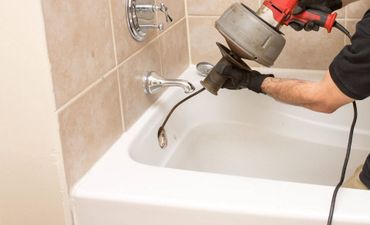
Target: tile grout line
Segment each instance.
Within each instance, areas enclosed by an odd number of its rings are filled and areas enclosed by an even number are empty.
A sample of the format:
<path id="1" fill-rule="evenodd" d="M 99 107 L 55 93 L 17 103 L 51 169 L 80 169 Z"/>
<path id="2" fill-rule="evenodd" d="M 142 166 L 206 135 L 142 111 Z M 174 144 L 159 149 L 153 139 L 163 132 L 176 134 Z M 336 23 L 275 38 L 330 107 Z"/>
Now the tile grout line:
<path id="1" fill-rule="evenodd" d="M 156 39 L 159 39 L 157 40 L 159 43 L 158 42 L 159 46 L 159 60 L 160 68 L 161 72 L 160 70 L 160 75 L 163 75 L 164 71 L 162 50 L 163 45 L 162 42 L 162 38 L 163 34 L 159 31 L 157 31 L 157 35 L 158 34 Z M 162 21 L 160 21 L 159 17 L 158 12 L 155 13 L 156 17 L 156 23 L 158 24 L 162 23 L 163 25 Z M 170 25 L 169 29 L 172 29 L 173 26 Z M 157 5 L 158 1 L 156 0 L 155 2 Z"/>
<path id="2" fill-rule="evenodd" d="M 218 18 L 222 15 L 193 15 L 189 14 L 188 17 L 191 18 Z"/>
<path id="3" fill-rule="evenodd" d="M 56 110 L 56 113 L 59 113 L 71 105 L 88 92 L 95 87 L 100 83 L 107 79 L 107 78 L 113 74 L 114 74 L 113 72 L 117 70 L 117 67 L 114 67 L 114 68 L 110 70 L 101 77 L 97 79 L 97 80 L 93 82 L 87 87 L 83 90 L 74 96 L 67 102 L 61 106 Z"/>
<path id="4" fill-rule="evenodd" d="M 162 39 L 163 33 L 161 33 L 161 31 L 156 31 L 157 33 L 157 37 L 155 38 L 159 43 L 158 42 L 159 48 L 159 57 L 160 71 L 160 75 L 163 75 L 164 71 L 163 61 L 162 56 L 163 58 L 162 51 Z M 156 10 L 155 14 L 156 18 L 156 24 L 163 24 L 159 17 L 159 14 Z M 155 0 L 155 4 L 159 3 L 158 2 L 158 0 Z M 173 26 L 172 27 L 170 24 L 169 29 L 172 29 Z M 164 32 L 168 29 L 164 30 L 163 31 Z M 146 47 L 145 45 L 144 49 Z M 166 27 L 165 25 L 164 27 Z"/>
<path id="5" fill-rule="evenodd" d="M 113 13 L 112 9 L 111 0 L 108 0 L 108 2 L 110 13 L 110 19 L 111 27 L 112 39 L 113 43 L 114 55 L 116 66 L 116 68 L 118 63 L 117 54 L 116 42 L 115 35 L 114 26 L 113 17 Z"/>
<path id="6" fill-rule="evenodd" d="M 185 8 L 185 19 L 187 31 L 187 35 L 188 49 L 188 56 L 189 64 L 191 65 L 193 63 L 192 60 L 192 52 L 191 47 L 190 30 L 190 26 L 188 7 L 188 1 L 186 0 L 184 0 Z"/>
<path id="7" fill-rule="evenodd" d="M 159 36 L 161 37 L 158 37 L 159 47 L 159 58 L 160 68 L 161 72 L 160 70 L 160 75 L 164 76 L 164 72 L 163 57 L 166 57 L 162 54 L 162 50 L 164 46 L 163 45 L 163 36 Z"/>
<path id="8" fill-rule="evenodd" d="M 113 15 L 112 4 L 111 0 L 109 0 L 110 17 L 111 21 L 112 36 L 113 42 L 114 51 L 115 55 L 116 69 L 116 77 L 118 84 L 118 90 L 120 105 L 121 119 L 122 127 L 122 131 L 126 130 L 125 129 L 125 123 L 123 106 L 122 91 L 120 80 L 120 78 L 118 68 L 118 54 L 116 44 L 115 30 L 114 23 Z"/>
<path id="9" fill-rule="evenodd" d="M 122 91 L 119 72 L 117 67 L 116 73 L 116 77 L 118 84 L 118 91 L 120 104 L 121 118 L 122 128 L 121 126 L 123 133 L 125 130 L 125 124 L 124 111 L 122 95 Z"/>

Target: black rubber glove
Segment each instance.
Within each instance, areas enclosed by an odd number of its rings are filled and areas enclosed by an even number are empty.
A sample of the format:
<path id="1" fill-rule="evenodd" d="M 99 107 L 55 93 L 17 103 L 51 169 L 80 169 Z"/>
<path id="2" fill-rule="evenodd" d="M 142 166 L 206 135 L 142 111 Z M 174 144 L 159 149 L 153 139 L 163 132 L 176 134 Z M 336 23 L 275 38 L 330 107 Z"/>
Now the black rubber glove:
<path id="1" fill-rule="evenodd" d="M 299 14 L 305 11 L 306 10 L 318 10 L 329 14 L 338 9 L 342 8 L 343 5 L 342 0 L 300 0 L 297 7 L 295 8 L 294 13 L 295 14 Z M 293 22 L 289 24 L 294 30 L 299 31 L 303 30 L 308 31 L 319 31 L 320 27 L 316 24 L 313 22 L 309 22 L 305 24 Z"/>
<path id="2" fill-rule="evenodd" d="M 320 26 L 316 24 L 313 22 L 309 22 L 305 24 L 303 24 L 295 22 L 292 22 L 288 25 L 291 27 L 295 30 L 298 31 L 304 30 L 307 31 L 318 31 L 320 30 Z"/>
<path id="3" fill-rule="evenodd" d="M 297 14 L 298 14 L 308 9 L 313 9 L 320 10 L 327 13 L 331 13 L 336 10 L 340 9 L 343 5 L 342 0 L 300 0 L 296 9 L 294 13 Z"/>
<path id="4" fill-rule="evenodd" d="M 261 87 L 262 84 L 265 79 L 269 77 L 274 77 L 274 76 L 270 74 L 266 75 L 254 70 L 243 70 L 230 65 L 223 68 L 218 68 L 218 73 L 226 77 L 227 79 L 222 88 L 224 88 L 232 90 L 237 90 L 247 88 L 257 93 L 263 93 Z"/>

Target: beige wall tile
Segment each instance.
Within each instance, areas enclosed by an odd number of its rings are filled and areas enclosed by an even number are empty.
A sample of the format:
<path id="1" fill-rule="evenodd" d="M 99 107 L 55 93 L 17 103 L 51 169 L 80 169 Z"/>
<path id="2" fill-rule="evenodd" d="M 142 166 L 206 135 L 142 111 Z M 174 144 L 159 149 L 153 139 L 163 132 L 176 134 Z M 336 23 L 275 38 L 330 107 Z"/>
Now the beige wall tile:
<path id="1" fill-rule="evenodd" d="M 257 10 L 261 5 L 263 1 L 257 0 L 242 0 L 239 2 L 241 2 L 252 9 L 256 11 L 257 11 Z"/>
<path id="2" fill-rule="evenodd" d="M 155 41 L 144 48 L 144 49 L 122 64 L 119 69 L 120 84 L 122 97 L 122 102 L 125 125 L 126 128 L 129 128 L 140 116 L 160 95 L 145 95 L 143 91 L 143 87 L 142 78 L 145 73 L 149 71 L 155 71 L 160 74 L 162 73 L 161 69 L 160 56 L 160 46 L 159 39 Z"/>
<path id="3" fill-rule="evenodd" d="M 341 9 L 340 9 L 336 11 L 334 11 L 338 14 L 337 18 L 340 19 L 345 19 L 345 13 L 346 15 L 345 11 L 346 13 L 346 8 L 345 7 Z"/>
<path id="4" fill-rule="evenodd" d="M 177 78 L 189 65 L 189 58 L 188 43 L 187 32 L 186 21 L 184 18 L 183 20 L 166 33 L 160 38 L 161 46 L 161 55 L 162 61 L 163 75 L 167 78 Z"/>
<path id="5" fill-rule="evenodd" d="M 72 0 L 61 1 L 51 0 L 42 0 L 43 7 L 48 46 L 50 60 L 52 65 L 53 80 L 57 106 L 61 106 L 115 66 L 109 7 L 108 0 L 99 1 L 97 0 L 76 1 Z"/>
<path id="6" fill-rule="evenodd" d="M 239 2 L 236 0 L 187 0 L 188 11 L 189 15 L 193 15 L 212 16 L 218 16 L 222 14 L 230 5 L 236 2 Z M 242 2 L 253 9 L 257 9 L 257 8 L 259 4 L 259 0 L 243 0 Z"/>
<path id="7" fill-rule="evenodd" d="M 355 34 L 356 30 L 356 27 L 357 23 L 361 20 L 346 20 L 345 25 L 345 26 L 352 35 Z"/>
<path id="8" fill-rule="evenodd" d="M 188 14 L 191 15 L 221 15 L 229 6 L 235 2 L 235 0 L 187 0 Z"/>
<path id="9" fill-rule="evenodd" d="M 287 42 L 286 46 L 274 66 L 284 68 L 316 69 L 328 69 L 329 65 L 333 59 L 337 54 L 343 48 L 344 42 L 344 35 L 337 30 L 333 30 L 331 34 L 328 34 L 327 31 L 322 29 L 318 32 L 308 32 L 300 31 L 302 32 L 297 32 L 287 26 L 283 31 L 285 35 Z"/>
<path id="10" fill-rule="evenodd" d="M 220 42 L 226 44 L 224 39 L 214 27 L 214 24 L 218 17 L 189 17 L 190 37 L 191 43 L 190 43 L 192 58 L 192 63 L 195 64 L 202 61 L 206 61 L 214 64 L 218 62 L 221 56 L 221 55 L 215 43 Z"/>
<path id="11" fill-rule="evenodd" d="M 115 36 L 116 47 L 118 64 L 122 63 L 125 60 L 141 48 L 145 46 L 149 42 L 157 36 L 157 32 L 154 30 L 148 33 L 148 39 L 143 42 L 138 42 L 132 38 L 129 32 L 128 27 L 126 16 L 126 7 L 123 0 L 110 0 L 112 7 L 112 12 L 113 24 Z M 155 20 L 153 23 L 157 22 Z"/>
<path id="12" fill-rule="evenodd" d="M 347 6 L 347 18 L 361 19 L 365 13 L 366 11 L 370 9 L 370 1 L 368 0 L 358 0 L 360 1 L 351 4 Z"/>
<path id="13" fill-rule="evenodd" d="M 221 54 L 215 42 L 219 42 L 227 46 L 225 40 L 219 32 L 215 29 L 214 24 L 218 17 L 189 17 L 190 36 L 191 54 L 191 59 L 193 64 L 197 64 L 199 62 L 205 61 L 210 63 L 215 64 L 220 60 Z M 249 66 L 256 67 L 261 65 L 251 61 L 247 61 Z"/>
<path id="14" fill-rule="evenodd" d="M 79 179 L 114 142 L 122 134 L 122 126 L 120 108 L 118 85 L 117 72 L 114 72 L 99 83 L 65 109 L 59 113 L 60 133 L 62 144 L 64 161 L 67 179 L 69 186 L 71 186 Z"/>

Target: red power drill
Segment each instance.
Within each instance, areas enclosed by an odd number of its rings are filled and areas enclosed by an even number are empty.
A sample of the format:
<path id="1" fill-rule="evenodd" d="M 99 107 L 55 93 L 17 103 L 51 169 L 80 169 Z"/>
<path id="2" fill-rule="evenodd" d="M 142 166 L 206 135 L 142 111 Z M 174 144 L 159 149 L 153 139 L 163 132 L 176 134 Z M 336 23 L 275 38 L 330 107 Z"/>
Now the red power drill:
<path id="1" fill-rule="evenodd" d="M 283 34 L 279 29 L 284 25 L 289 25 L 296 29 L 317 30 L 321 27 L 325 28 L 329 33 L 334 26 L 341 30 L 345 30 L 336 20 L 337 14 L 333 13 L 329 10 L 303 9 L 299 11 L 301 6 L 299 0 L 264 0 L 263 5 L 255 12 L 244 4 L 240 3 L 235 3 L 229 7 L 215 23 L 215 27 L 224 37 L 230 49 L 219 45 L 223 56 L 218 65 L 232 64 L 239 68 L 249 70 L 241 63 L 243 59 L 252 60 L 260 64 L 268 67 L 272 66 L 284 48 L 286 41 Z M 218 74 L 217 71 L 212 71 L 202 83 L 207 90 L 214 94 L 220 89 L 225 81 L 225 78 Z"/>
<path id="2" fill-rule="evenodd" d="M 297 14 L 294 12 L 298 5 L 299 0 L 265 0 L 260 8 L 257 12 L 257 15 L 276 28 L 278 28 L 282 25 L 290 25 L 296 29 L 303 28 L 307 30 L 313 30 L 317 31 L 321 27 L 326 28 L 329 33 L 330 33 L 335 24 L 337 16 L 337 13 L 329 13 L 319 10 L 311 9 L 305 10 Z"/>

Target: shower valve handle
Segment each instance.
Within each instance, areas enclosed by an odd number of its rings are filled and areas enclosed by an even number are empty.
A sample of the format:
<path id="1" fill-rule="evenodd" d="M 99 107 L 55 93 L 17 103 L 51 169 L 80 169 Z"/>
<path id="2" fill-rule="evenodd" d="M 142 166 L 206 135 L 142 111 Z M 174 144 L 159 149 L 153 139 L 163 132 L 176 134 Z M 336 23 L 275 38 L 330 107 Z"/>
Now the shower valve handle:
<path id="1" fill-rule="evenodd" d="M 166 22 L 169 23 L 173 22 L 173 20 L 171 16 L 169 15 L 168 8 L 164 3 L 160 3 L 158 10 L 164 13 L 166 18 Z"/>
<path id="2" fill-rule="evenodd" d="M 171 23 L 173 20 L 171 16 L 170 17 L 168 7 L 163 3 L 158 4 L 160 5 L 150 4 L 139 4 L 135 6 L 135 10 L 138 12 L 154 12 L 159 11 L 165 14 L 166 20 L 167 23 Z"/>

